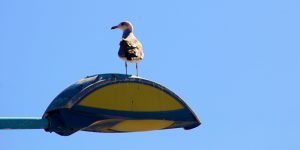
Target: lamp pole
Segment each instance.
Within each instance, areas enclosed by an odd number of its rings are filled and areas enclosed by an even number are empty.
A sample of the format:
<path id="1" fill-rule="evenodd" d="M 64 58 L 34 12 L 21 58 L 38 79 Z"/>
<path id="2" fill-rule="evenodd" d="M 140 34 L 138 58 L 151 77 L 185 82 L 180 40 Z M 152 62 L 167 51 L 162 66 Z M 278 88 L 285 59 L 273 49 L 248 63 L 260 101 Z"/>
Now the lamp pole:
<path id="1" fill-rule="evenodd" d="M 0 117 L 0 129 L 43 129 L 47 128 L 49 124 L 48 120 L 44 118 L 34 117 Z"/>

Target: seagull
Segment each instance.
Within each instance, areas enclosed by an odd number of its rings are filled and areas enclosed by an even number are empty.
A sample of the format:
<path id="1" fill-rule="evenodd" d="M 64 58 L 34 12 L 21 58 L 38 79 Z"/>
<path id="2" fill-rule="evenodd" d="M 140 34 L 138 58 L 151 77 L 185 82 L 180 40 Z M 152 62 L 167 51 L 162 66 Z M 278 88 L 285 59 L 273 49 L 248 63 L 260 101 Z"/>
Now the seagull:
<path id="1" fill-rule="evenodd" d="M 123 31 L 122 39 L 121 40 L 119 46 L 120 44 L 119 52 L 118 50 L 118 55 L 121 59 L 125 61 L 126 76 L 127 74 L 127 62 L 130 63 L 136 63 L 136 74 L 138 77 L 138 62 L 144 58 L 144 54 L 142 49 L 142 45 L 134 35 L 133 32 L 133 25 L 128 21 L 123 21 L 125 22 L 121 22 L 119 25 L 111 27 L 112 31 L 114 29 L 119 29 Z"/>

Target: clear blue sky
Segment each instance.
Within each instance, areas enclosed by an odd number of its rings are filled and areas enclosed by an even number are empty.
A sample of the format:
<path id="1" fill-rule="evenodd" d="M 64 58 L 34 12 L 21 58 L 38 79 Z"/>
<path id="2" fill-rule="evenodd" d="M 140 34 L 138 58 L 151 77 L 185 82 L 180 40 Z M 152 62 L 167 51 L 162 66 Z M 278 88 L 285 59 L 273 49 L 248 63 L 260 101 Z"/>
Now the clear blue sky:
<path id="1" fill-rule="evenodd" d="M 300 8 L 300 2 L 296 0 L 232 0 L 222 1 L 218 0 L 200 1 L 130 1 L 100 1 L 48 0 L 42 1 L 0 0 L 0 66 L 1 70 L 0 79 L 0 116 L 41 116 L 48 105 L 58 93 L 73 82 L 86 76 L 101 73 L 124 73 L 124 64 L 117 56 L 118 47 L 121 31 L 111 31 L 110 27 L 124 20 L 130 20 L 135 28 L 135 33 L 144 46 L 145 58 L 140 64 L 140 76 L 158 82 L 168 87 L 184 99 L 190 106 L 201 120 L 203 124 L 198 128 L 188 131 L 179 129 L 137 133 L 119 134 L 108 134 L 80 132 L 68 137 L 62 137 L 54 133 L 50 134 L 41 130 L 0 131 L 0 149 L 7 150 L 16 149 L 41 149 L 45 150 L 62 149 L 140 149 L 147 150 L 164 149 L 215 150 L 223 149 L 228 150 L 280 150 L 284 149 L 295 150 L 300 150 L 300 108 Z M 134 73 L 134 65 L 129 65 L 129 72 Z"/>

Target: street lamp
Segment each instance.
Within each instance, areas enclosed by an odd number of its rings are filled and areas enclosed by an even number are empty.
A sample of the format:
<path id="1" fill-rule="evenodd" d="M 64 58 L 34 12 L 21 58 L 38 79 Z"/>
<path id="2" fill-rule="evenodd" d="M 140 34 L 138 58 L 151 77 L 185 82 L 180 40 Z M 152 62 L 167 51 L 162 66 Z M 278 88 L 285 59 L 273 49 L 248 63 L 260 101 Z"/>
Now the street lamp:
<path id="1" fill-rule="evenodd" d="M 60 135 L 67 136 L 79 131 L 104 132 L 109 133 L 132 132 L 147 131 L 165 129 L 178 128 L 191 129 L 196 127 L 201 124 L 198 118 L 184 101 L 174 93 L 165 87 L 152 81 L 147 80 L 139 77 L 121 74 L 99 74 L 84 78 L 76 82 L 67 88 L 58 95 L 47 108 L 42 118 L 0 118 L 0 129 L 44 129 L 48 132 L 54 132 Z"/>

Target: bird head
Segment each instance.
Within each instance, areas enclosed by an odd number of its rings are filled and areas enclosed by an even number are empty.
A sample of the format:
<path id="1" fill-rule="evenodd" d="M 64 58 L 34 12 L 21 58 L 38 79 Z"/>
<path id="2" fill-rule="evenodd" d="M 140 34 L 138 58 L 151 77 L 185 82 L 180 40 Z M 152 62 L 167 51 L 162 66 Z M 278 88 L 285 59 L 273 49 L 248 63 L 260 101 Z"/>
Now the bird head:
<path id="1" fill-rule="evenodd" d="M 132 31 L 133 31 L 133 27 L 131 23 L 129 21 L 126 21 L 122 22 L 118 25 L 116 26 L 114 26 L 110 29 L 119 29 L 123 31 L 127 30 Z"/>

